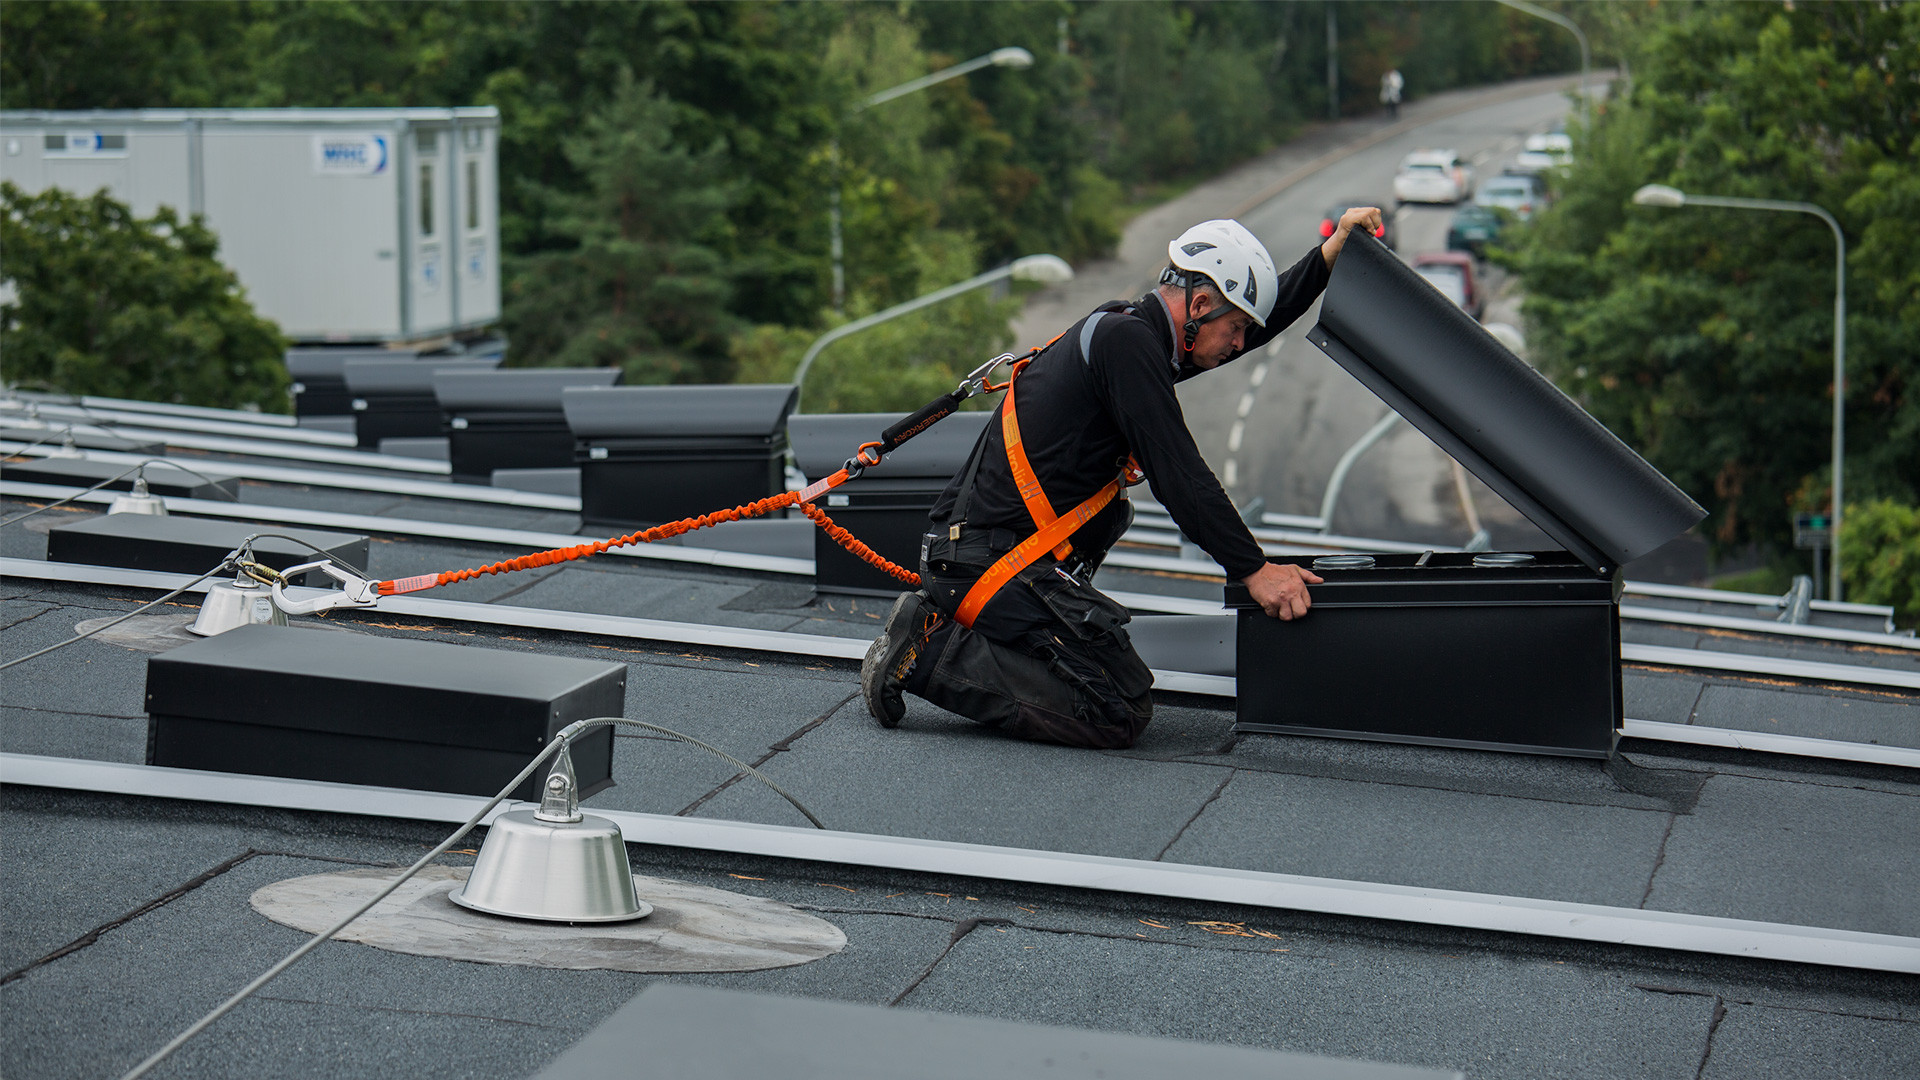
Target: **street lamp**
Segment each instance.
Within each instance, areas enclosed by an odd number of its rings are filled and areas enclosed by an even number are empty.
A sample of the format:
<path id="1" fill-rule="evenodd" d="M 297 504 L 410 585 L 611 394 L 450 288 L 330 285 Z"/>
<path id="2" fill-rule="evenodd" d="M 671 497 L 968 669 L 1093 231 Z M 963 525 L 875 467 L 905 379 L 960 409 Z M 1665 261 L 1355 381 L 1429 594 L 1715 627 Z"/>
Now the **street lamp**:
<path id="1" fill-rule="evenodd" d="M 1829 226 L 1836 242 L 1836 273 L 1834 342 L 1831 535 L 1833 543 L 1830 570 L 1829 598 L 1836 601 L 1842 600 L 1840 540 L 1843 511 L 1844 395 L 1845 387 L 1845 275 L 1846 249 L 1844 235 L 1837 221 L 1820 206 L 1805 202 L 1694 195 L 1666 185 L 1650 184 L 1637 189 L 1631 200 L 1638 205 L 1670 208 L 1705 206 L 1806 213 L 1819 217 Z"/>
<path id="2" fill-rule="evenodd" d="M 1017 259 L 1009 264 L 835 328 L 818 338 L 805 353 L 792 379 L 796 392 L 795 411 L 799 411 L 799 388 L 816 357 L 826 347 L 842 338 L 895 318 L 943 301 L 971 290 L 1008 278 L 1045 284 L 1056 284 L 1072 280 L 1074 273 L 1070 265 L 1060 258 L 1050 254 L 1036 254 Z"/>
<path id="3" fill-rule="evenodd" d="M 1019 69 L 1031 67 L 1035 59 L 1028 50 L 1015 46 L 998 48 L 989 53 L 871 95 L 854 106 L 850 113 L 855 113 L 989 66 Z M 830 195 L 830 242 L 833 308 L 837 312 L 843 309 L 845 289 L 840 179 L 839 148 L 837 134 L 830 143 L 830 161 L 835 180 Z"/>
<path id="4" fill-rule="evenodd" d="M 1589 43 L 1584 33 L 1577 24 L 1563 15 L 1521 0 L 1499 0 L 1505 5 L 1564 27 L 1576 35 L 1582 55 L 1582 67 L 1580 89 L 1583 126 L 1590 128 L 1590 114 L 1588 100 L 1588 81 L 1590 65 Z"/>

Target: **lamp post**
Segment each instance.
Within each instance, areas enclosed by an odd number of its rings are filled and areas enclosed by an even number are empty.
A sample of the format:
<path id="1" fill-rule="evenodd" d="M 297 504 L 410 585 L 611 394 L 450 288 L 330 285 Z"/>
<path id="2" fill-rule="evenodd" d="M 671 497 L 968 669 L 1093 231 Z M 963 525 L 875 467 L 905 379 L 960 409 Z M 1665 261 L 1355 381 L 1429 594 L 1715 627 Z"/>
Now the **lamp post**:
<path id="1" fill-rule="evenodd" d="M 1070 264 L 1052 254 L 1038 254 L 1017 259 L 1009 264 L 883 310 L 828 331 L 814 342 L 804 355 L 792 379 L 796 392 L 795 411 L 799 411 L 799 388 L 816 357 L 829 345 L 852 334 L 983 286 L 1008 278 L 1046 284 L 1055 284 L 1072 280 L 1074 274 Z"/>
<path id="2" fill-rule="evenodd" d="M 1505 5 L 1563 27 L 1575 34 L 1581 51 L 1582 63 L 1580 90 L 1583 126 L 1590 127 L 1590 117 L 1588 93 L 1588 83 L 1590 64 L 1590 53 L 1588 40 L 1579 26 L 1568 18 L 1558 13 L 1521 0 L 1499 0 Z"/>
<path id="3" fill-rule="evenodd" d="M 1020 69 L 1031 67 L 1034 61 L 1029 51 L 1016 45 L 997 49 L 986 54 L 868 96 L 853 107 L 852 114 L 989 66 Z M 836 312 L 843 310 L 845 289 L 840 177 L 839 144 L 836 135 L 830 143 L 830 164 L 834 181 L 830 196 L 830 250 L 832 266 L 832 291 L 833 307 Z"/>
<path id="4" fill-rule="evenodd" d="M 1836 244 L 1836 282 L 1834 306 L 1833 371 L 1832 496 L 1831 520 L 1832 554 L 1830 565 L 1829 597 L 1836 602 L 1842 599 L 1840 541 L 1843 512 L 1844 404 L 1845 382 L 1845 276 L 1846 248 L 1843 231 L 1834 217 L 1820 206 L 1805 202 L 1694 195 L 1666 185 L 1650 184 L 1637 189 L 1631 200 L 1638 205 L 1678 209 L 1689 205 L 1805 213 L 1820 217 L 1832 231 Z"/>

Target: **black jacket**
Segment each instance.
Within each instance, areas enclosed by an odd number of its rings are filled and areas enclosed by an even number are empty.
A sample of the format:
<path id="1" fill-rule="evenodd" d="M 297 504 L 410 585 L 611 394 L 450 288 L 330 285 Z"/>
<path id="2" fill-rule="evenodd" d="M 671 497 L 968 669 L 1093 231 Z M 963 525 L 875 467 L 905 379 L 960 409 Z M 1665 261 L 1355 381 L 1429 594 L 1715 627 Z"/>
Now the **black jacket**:
<path id="1" fill-rule="evenodd" d="M 1171 316 L 1155 292 L 1135 302 L 1133 315 L 1109 314 L 1096 325 L 1087 359 L 1080 357 L 1081 319 L 1030 363 L 1019 378 L 1016 402 L 1026 454 L 1056 515 L 1065 515 L 1112 479 L 1129 454 L 1139 462 L 1154 495 L 1186 535 L 1218 561 L 1232 580 L 1242 579 L 1264 565 L 1265 556 L 1194 444 L 1174 390 L 1175 384 L 1203 372 L 1190 363 L 1181 363 Z M 1036 528 L 1014 485 L 996 408 L 966 514 L 969 527 L 1004 529 L 1025 537 Z M 1264 346 L 1307 310 L 1324 289 L 1330 272 L 1317 246 L 1279 277 L 1277 301 L 1265 327 L 1250 326 L 1243 350 L 1228 361 Z M 929 514 L 934 524 L 947 525 L 964 476 L 964 468 L 949 484 Z M 1099 536 L 1098 519 L 1081 530 Z"/>

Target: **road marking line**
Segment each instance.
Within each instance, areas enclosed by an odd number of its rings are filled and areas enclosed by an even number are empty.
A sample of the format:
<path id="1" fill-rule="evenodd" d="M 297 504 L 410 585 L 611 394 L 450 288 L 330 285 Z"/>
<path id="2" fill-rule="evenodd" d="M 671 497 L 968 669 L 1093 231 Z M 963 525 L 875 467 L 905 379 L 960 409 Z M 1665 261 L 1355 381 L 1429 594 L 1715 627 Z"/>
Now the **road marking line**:
<path id="1" fill-rule="evenodd" d="M 1237 408 L 1237 416 L 1241 418 L 1247 417 L 1250 413 L 1254 404 L 1254 396 L 1251 392 L 1242 395 Z"/>
<path id="2" fill-rule="evenodd" d="M 1236 420 L 1229 432 L 1228 447 L 1230 453 L 1237 453 L 1241 448 L 1245 425 L 1243 421 Z"/>
<path id="3" fill-rule="evenodd" d="M 1250 386 L 1254 388 L 1261 386 L 1268 373 L 1269 364 L 1263 362 L 1256 365 L 1251 372 Z M 1277 352 L 1279 348 L 1279 342 L 1277 338 L 1271 347 L 1271 351 Z"/>
<path id="4" fill-rule="evenodd" d="M 1231 487 L 1237 485 L 1237 460 L 1228 458 L 1224 465 L 1224 486 Z"/>

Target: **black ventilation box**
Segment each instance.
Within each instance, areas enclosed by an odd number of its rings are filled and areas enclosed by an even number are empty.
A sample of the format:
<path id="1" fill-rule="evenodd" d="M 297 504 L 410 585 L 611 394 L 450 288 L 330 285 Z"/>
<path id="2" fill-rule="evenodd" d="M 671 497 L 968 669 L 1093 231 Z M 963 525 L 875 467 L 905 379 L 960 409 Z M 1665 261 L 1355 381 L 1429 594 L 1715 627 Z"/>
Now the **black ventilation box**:
<path id="1" fill-rule="evenodd" d="M 145 476 L 151 493 L 158 496 L 232 501 L 237 499 L 238 480 L 212 471 L 216 466 L 210 465 L 204 476 L 161 463 L 147 464 L 140 473 L 131 472 L 131 464 L 77 458 L 51 457 L 7 463 L 0 467 L 0 474 L 9 480 L 85 489 L 118 476 L 101 487 L 106 491 L 131 491 L 136 475 Z"/>
<path id="2" fill-rule="evenodd" d="M 817 503 L 832 519 L 889 560 L 912 571 L 918 566 L 921 539 L 928 527 L 928 514 L 937 498 L 965 462 L 994 413 L 989 412 L 960 412 L 943 419 L 885 457 L 882 463 L 822 497 Z M 788 429 L 796 465 L 811 483 L 822 479 L 840 469 L 861 444 L 879 439 L 880 433 L 901 418 L 894 414 L 799 414 L 789 418 Z M 815 584 L 818 592 L 892 597 L 908 587 L 850 553 L 820 529 L 814 529 Z"/>
<path id="3" fill-rule="evenodd" d="M 444 420 L 434 392 L 433 379 L 438 373 L 491 371 L 501 363 L 501 356 L 474 359 L 432 358 L 411 361 L 355 360 L 343 364 L 345 382 L 350 395 L 358 447 L 377 450 L 382 439 L 439 437 L 445 435 Z"/>
<path id="4" fill-rule="evenodd" d="M 313 548 L 358 567 L 365 568 L 369 552 L 369 536 L 187 517 L 124 513 L 97 516 L 52 528 L 48 533 L 47 561 L 198 575 L 215 566 L 248 537 L 267 530 L 305 541 L 311 548 L 279 536 L 258 538 L 251 544 L 256 561 L 278 570 L 319 559 Z M 332 579 L 311 571 L 307 583 L 321 587 L 336 587 Z"/>
<path id="5" fill-rule="evenodd" d="M 147 764 L 486 796 L 496 794 L 566 725 L 580 719 L 624 714 L 626 667 L 620 664 L 336 631 L 250 625 L 154 656 L 147 663 L 146 707 L 150 717 Z M 583 796 L 610 787 L 613 731 L 600 726 L 575 740 L 572 753 Z M 515 789 L 511 797 L 535 801 L 544 767 Z"/>
<path id="6" fill-rule="evenodd" d="M 585 525 L 605 529 L 646 527 L 768 498 L 785 490 L 786 424 L 798 392 L 791 384 L 573 388 L 562 391 L 562 406 L 575 441 L 575 461 L 581 468 L 582 517 Z"/>
<path id="7" fill-rule="evenodd" d="M 404 362 L 417 359 L 417 351 L 366 347 L 310 347 L 287 349 L 285 360 L 289 373 L 296 417 L 350 417 L 353 413 L 351 394 L 345 382 L 344 365 L 350 361 Z"/>
<path id="8" fill-rule="evenodd" d="M 622 375 L 619 369 L 561 369 L 548 368 L 468 372 L 442 372 L 433 376 L 431 385 L 441 413 L 445 415 L 453 480 L 487 485 L 495 469 L 571 468 L 574 464 L 574 441 L 561 404 L 561 393 L 569 387 L 615 386 Z"/>
<path id="9" fill-rule="evenodd" d="M 1355 232 L 1337 261 L 1310 340 L 1566 549 L 1547 552 L 1358 556 L 1371 565 L 1330 566 L 1328 558 L 1297 557 L 1272 561 L 1312 565 L 1325 582 L 1309 588 L 1313 608 L 1305 618 L 1285 622 L 1265 616 L 1238 583 L 1227 586 L 1226 602 L 1238 612 L 1236 731 L 1305 734 L 1602 758 L 1611 753 L 1621 722 L 1618 610 L 1622 565 L 1660 546 L 1706 517 L 1703 509 L 1372 237 Z"/>

